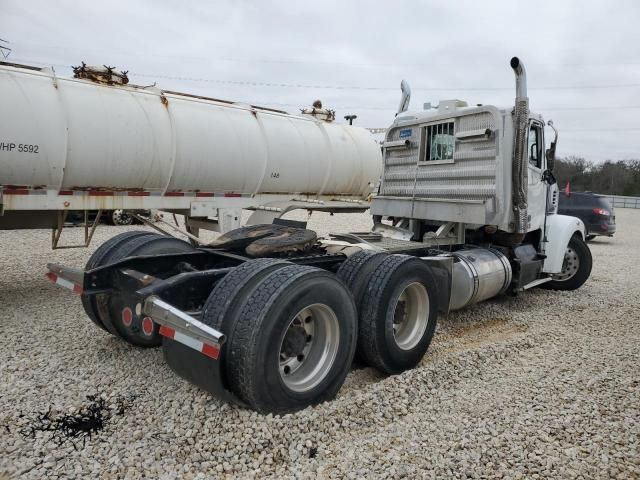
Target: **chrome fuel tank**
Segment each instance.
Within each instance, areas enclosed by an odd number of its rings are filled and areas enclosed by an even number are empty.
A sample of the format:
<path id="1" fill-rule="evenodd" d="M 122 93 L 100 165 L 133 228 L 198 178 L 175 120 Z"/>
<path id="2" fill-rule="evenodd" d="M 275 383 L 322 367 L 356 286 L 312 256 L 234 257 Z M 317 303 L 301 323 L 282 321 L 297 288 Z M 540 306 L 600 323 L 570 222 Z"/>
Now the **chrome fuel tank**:
<path id="1" fill-rule="evenodd" d="M 451 254 L 456 260 L 453 266 L 450 310 L 456 310 L 487 299 L 505 292 L 511 282 L 512 276 L 512 269 L 507 257 L 497 250 L 481 248 L 456 251 Z"/>

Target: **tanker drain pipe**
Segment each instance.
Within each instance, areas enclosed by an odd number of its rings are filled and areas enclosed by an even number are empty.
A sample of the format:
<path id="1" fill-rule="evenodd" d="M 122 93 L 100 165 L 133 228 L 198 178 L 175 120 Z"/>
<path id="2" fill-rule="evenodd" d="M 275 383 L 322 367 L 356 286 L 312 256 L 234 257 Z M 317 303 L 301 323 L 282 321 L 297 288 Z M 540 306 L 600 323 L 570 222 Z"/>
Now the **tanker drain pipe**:
<path id="1" fill-rule="evenodd" d="M 402 93 L 400 102 L 396 116 L 401 113 L 407 111 L 409 104 L 411 96 L 411 90 L 409 85 L 406 80 L 401 80 L 401 91 Z"/>
<path id="2" fill-rule="evenodd" d="M 526 73 L 524 65 L 516 56 L 509 61 L 515 75 L 516 83 L 516 94 L 514 114 L 514 124 L 515 136 L 513 152 L 512 173 L 512 200 L 515 219 L 515 233 L 527 234 L 528 226 L 527 197 L 528 169 L 527 132 L 529 112 L 529 100 L 527 96 Z"/>

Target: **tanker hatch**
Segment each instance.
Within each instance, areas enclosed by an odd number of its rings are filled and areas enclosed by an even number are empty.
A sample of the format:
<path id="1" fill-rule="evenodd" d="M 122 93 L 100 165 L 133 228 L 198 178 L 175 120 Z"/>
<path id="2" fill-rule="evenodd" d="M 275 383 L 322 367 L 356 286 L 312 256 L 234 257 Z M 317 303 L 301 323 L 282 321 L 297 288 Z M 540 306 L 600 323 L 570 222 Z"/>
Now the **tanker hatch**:
<path id="1" fill-rule="evenodd" d="M 105 65 L 101 66 L 89 66 L 82 62 L 81 66 L 73 67 L 74 78 L 85 79 L 98 83 L 113 85 L 126 85 L 129 81 L 127 74 L 129 71 L 119 71 L 114 68 Z"/>
<path id="2" fill-rule="evenodd" d="M 322 102 L 319 100 L 315 100 L 311 107 L 307 107 L 303 109 L 301 109 L 301 113 L 305 116 L 310 116 L 316 119 L 328 122 L 333 122 L 335 119 L 335 111 L 329 109 L 323 108 Z"/>

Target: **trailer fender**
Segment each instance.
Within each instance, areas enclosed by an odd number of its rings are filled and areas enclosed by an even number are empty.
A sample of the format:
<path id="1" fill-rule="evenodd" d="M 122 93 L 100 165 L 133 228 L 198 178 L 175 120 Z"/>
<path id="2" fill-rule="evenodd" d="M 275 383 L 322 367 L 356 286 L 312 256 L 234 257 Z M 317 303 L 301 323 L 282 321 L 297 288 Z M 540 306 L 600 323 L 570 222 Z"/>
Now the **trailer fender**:
<path id="1" fill-rule="evenodd" d="M 584 224 L 580 219 L 570 216 L 554 214 L 547 217 L 546 222 L 546 235 L 547 241 L 545 245 L 545 250 L 546 258 L 543 265 L 543 271 L 547 273 L 557 273 L 561 271 L 565 253 L 569 242 L 573 235 L 578 233 L 584 241 L 586 232 Z"/>

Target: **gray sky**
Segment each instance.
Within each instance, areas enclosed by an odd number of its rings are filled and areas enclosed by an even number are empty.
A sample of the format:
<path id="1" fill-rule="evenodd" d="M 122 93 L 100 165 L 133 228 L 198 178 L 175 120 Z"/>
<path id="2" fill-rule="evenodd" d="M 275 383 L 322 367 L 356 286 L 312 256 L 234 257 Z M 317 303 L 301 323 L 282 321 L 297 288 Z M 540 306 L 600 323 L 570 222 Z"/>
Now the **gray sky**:
<path id="1" fill-rule="evenodd" d="M 640 158 L 640 1 L 604 1 L 386 1 L 188 1 L 93 2 L 87 1 L 3 0 L 0 4 L 0 37 L 10 41 L 12 61 L 54 65 L 60 75 L 71 75 L 69 67 L 84 61 L 90 64 L 110 64 L 129 71 L 132 84 L 150 84 L 156 81 L 159 87 L 273 107 L 293 112 L 319 98 L 339 116 L 357 113 L 356 125 L 385 128 L 392 120 L 400 97 L 399 80 L 407 78 L 413 90 L 412 107 L 449 98 L 505 106 L 513 104 L 515 82 L 507 61 L 517 54 L 526 64 L 532 109 L 553 120 L 560 131 L 558 155 L 580 155 L 593 160 Z"/>

